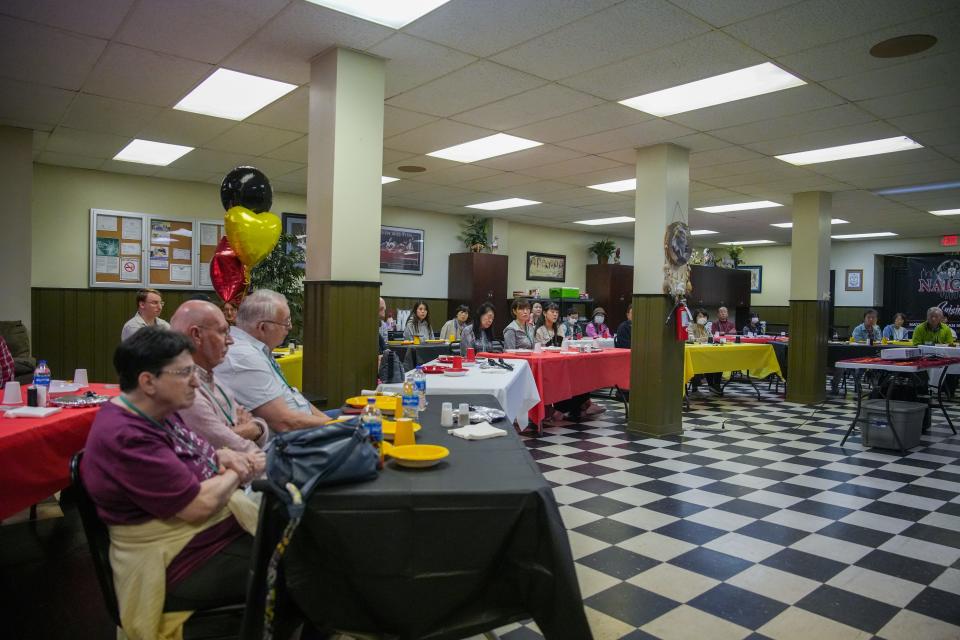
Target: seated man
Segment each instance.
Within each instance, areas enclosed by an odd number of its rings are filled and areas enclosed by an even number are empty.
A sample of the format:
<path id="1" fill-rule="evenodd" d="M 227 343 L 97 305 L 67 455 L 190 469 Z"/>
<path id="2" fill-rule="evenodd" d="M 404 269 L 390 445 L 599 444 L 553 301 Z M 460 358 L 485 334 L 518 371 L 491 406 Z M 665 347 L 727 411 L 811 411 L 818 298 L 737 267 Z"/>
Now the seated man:
<path id="1" fill-rule="evenodd" d="M 880 342 L 882 338 L 882 333 L 878 325 L 878 312 L 873 309 L 868 309 L 863 316 L 863 323 L 854 328 L 852 334 L 852 338 L 857 342 L 868 342 L 870 339 L 876 342 Z"/>
<path id="2" fill-rule="evenodd" d="M 628 307 L 626 314 L 626 320 L 620 324 L 616 331 L 614 339 L 615 347 L 628 349 L 631 348 L 632 334 L 632 303 Z"/>
<path id="3" fill-rule="evenodd" d="M 150 288 L 138 290 L 137 295 L 138 312 L 126 322 L 122 330 L 121 341 L 125 340 L 142 328 L 148 326 L 157 326 L 164 329 L 170 329 L 169 323 L 159 317 L 164 303 L 158 290 Z"/>
<path id="4" fill-rule="evenodd" d="M 931 307 L 927 310 L 926 321 L 917 326 L 913 333 L 912 341 L 914 345 L 933 344 L 949 344 L 952 340 L 952 335 L 948 326 L 943 323 L 943 311 L 938 307 Z"/>
<path id="5" fill-rule="evenodd" d="M 718 308 L 717 317 L 717 321 L 711 324 L 711 332 L 723 335 L 736 333 L 735 323 L 729 320 L 729 313 L 727 308 L 723 306 Z"/>
<path id="6" fill-rule="evenodd" d="M 222 362 L 233 340 L 230 334 L 230 326 L 221 310 L 210 302 L 191 300 L 181 305 L 171 319 L 172 330 L 185 335 L 195 346 L 193 357 L 199 382 L 198 392 L 191 407 L 181 410 L 180 414 L 193 431 L 197 432 L 217 448 L 225 447 L 238 452 L 257 452 L 267 441 L 266 422 L 253 416 L 239 404 L 231 392 L 214 380 L 213 369 Z"/>
<path id="7" fill-rule="evenodd" d="M 299 391 L 288 383 L 272 355 L 272 350 L 281 345 L 292 326 L 289 307 L 284 295 L 262 288 L 247 296 L 238 309 L 236 324 L 230 331 L 234 344 L 227 353 L 222 363 L 214 369 L 222 384 L 228 387 L 242 406 L 249 407 L 255 417 L 264 419 L 271 430 L 281 432 L 327 424 L 332 418 L 314 407 Z"/>

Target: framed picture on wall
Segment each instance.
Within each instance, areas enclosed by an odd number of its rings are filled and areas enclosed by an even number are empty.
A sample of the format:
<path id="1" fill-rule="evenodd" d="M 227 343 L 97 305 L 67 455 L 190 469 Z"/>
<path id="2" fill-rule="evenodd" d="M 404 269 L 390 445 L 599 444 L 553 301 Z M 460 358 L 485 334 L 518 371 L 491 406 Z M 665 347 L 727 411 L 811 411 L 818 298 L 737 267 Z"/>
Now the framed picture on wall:
<path id="1" fill-rule="evenodd" d="M 284 212 L 282 215 L 283 233 L 287 235 L 295 236 L 300 249 L 306 254 L 306 216 L 303 214 Z M 292 252 L 294 247 L 293 243 L 288 242 L 285 250 L 288 254 Z M 305 270 L 305 263 L 300 263 L 296 265 Z"/>
<path id="2" fill-rule="evenodd" d="M 540 281 L 561 282 L 565 282 L 566 260 L 566 256 L 564 255 L 533 252 L 527 252 L 526 271 L 526 279 Z"/>
<path id="3" fill-rule="evenodd" d="M 380 273 L 395 273 L 413 275 L 422 275 L 424 260 L 424 231 L 420 229 L 405 228 L 388 226 L 381 226 L 380 255 Z"/>
<path id="4" fill-rule="evenodd" d="M 742 270 L 749 271 L 751 275 L 750 290 L 751 293 L 762 293 L 762 279 L 763 269 L 762 265 L 739 265 L 735 268 Z"/>
<path id="5" fill-rule="evenodd" d="M 863 269 L 847 269 L 845 272 L 845 291 L 863 291 Z"/>

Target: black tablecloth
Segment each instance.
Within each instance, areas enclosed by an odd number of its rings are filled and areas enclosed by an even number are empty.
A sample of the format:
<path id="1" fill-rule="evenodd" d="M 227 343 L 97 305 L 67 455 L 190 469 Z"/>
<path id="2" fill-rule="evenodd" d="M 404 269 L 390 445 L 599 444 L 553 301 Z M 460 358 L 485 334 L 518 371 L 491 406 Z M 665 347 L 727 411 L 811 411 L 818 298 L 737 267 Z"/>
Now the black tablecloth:
<path id="1" fill-rule="evenodd" d="M 788 343 L 778 342 L 769 342 L 774 350 L 774 352 L 781 370 L 781 377 L 786 380 L 788 377 Z"/>
<path id="2" fill-rule="evenodd" d="M 411 370 L 418 366 L 431 361 L 442 355 L 449 355 L 451 352 L 449 343 L 441 344 L 401 345 L 392 346 L 388 344 L 387 347 L 397 354 L 404 366 L 405 371 Z"/>
<path id="3" fill-rule="evenodd" d="M 439 425 L 440 398 L 434 397 L 422 417 L 418 442 L 446 445 L 451 455 L 436 467 L 424 470 L 401 469 L 391 461 L 375 481 L 325 489 L 314 494 L 284 559 L 278 616 L 289 625 L 302 613 L 316 624 L 357 632 L 393 634 L 402 639 L 442 640 L 467 637 L 520 619 L 534 618 L 547 639 L 588 640 L 592 637 L 585 616 L 567 536 L 550 487 L 511 426 L 501 422 L 508 436 L 473 442 L 451 437 Z M 260 638 L 265 566 L 287 516 L 276 499 L 265 493 L 256 553 L 254 581 L 243 638 Z M 494 396 L 462 396 L 442 400 L 497 407 Z"/>

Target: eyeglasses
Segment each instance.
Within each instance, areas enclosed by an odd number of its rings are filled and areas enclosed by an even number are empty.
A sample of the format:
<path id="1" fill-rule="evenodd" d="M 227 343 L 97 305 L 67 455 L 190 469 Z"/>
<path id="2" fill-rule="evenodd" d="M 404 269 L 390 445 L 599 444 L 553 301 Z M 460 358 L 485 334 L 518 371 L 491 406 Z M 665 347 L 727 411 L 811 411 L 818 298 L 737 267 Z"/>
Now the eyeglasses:
<path id="1" fill-rule="evenodd" d="M 285 322 L 280 322 L 269 320 L 262 320 L 261 322 L 282 326 L 289 330 L 292 329 L 292 320 L 288 318 Z"/>
<path id="2" fill-rule="evenodd" d="M 195 375 L 198 368 L 196 364 L 186 367 L 182 369 L 172 370 L 161 370 L 160 373 L 172 375 L 181 378 L 189 378 Z"/>

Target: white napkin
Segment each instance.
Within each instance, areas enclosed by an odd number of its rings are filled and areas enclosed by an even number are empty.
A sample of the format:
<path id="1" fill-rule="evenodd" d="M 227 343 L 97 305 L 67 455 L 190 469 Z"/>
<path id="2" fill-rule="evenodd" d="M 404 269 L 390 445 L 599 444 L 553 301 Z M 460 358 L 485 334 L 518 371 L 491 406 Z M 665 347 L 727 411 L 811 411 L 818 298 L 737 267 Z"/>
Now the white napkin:
<path id="1" fill-rule="evenodd" d="M 51 381 L 48 393 L 73 393 L 83 388 L 85 386 L 74 383 L 58 380 L 51 380 Z"/>
<path id="2" fill-rule="evenodd" d="M 485 421 L 469 425 L 448 431 L 451 435 L 468 440 L 482 440 L 506 435 L 506 431 L 492 426 L 489 422 Z"/>
<path id="3" fill-rule="evenodd" d="M 27 406 L 5 411 L 4 417 L 9 418 L 25 417 L 28 418 L 44 418 L 57 413 L 63 410 L 59 407 L 33 407 Z"/>

